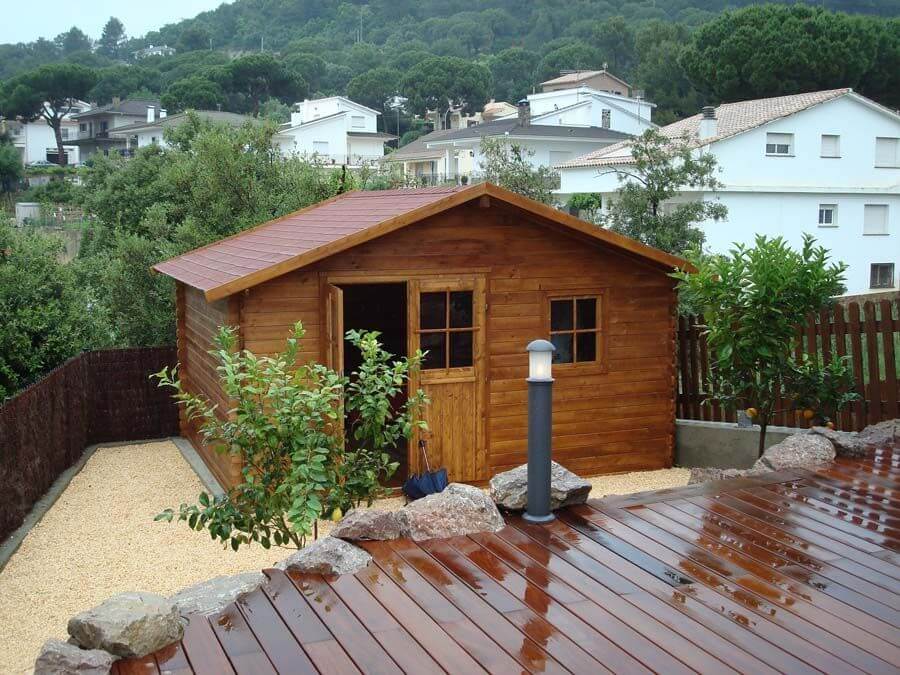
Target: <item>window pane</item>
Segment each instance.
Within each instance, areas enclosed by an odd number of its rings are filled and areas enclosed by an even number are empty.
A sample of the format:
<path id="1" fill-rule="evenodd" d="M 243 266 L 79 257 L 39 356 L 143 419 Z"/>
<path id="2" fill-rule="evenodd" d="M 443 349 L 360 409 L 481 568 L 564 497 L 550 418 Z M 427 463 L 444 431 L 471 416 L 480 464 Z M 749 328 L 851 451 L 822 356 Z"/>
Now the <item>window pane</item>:
<path id="1" fill-rule="evenodd" d="M 446 327 L 446 292 L 429 292 L 420 294 L 420 328 L 425 329 L 437 329 Z"/>
<path id="2" fill-rule="evenodd" d="M 577 362 L 596 361 L 597 335 L 594 331 L 587 333 L 580 333 L 576 335 L 577 345 Z"/>
<path id="3" fill-rule="evenodd" d="M 573 346 L 573 334 L 567 334 L 551 335 L 551 341 L 556 349 L 553 354 L 553 363 L 571 363 L 574 361 Z"/>
<path id="4" fill-rule="evenodd" d="M 422 369 L 438 369 L 446 367 L 446 333 L 431 333 L 421 334 L 420 346 L 422 350 L 427 352 L 423 360 Z"/>
<path id="5" fill-rule="evenodd" d="M 578 329 L 587 329 L 596 328 L 596 298 L 587 298 L 576 300 L 576 316 Z"/>
<path id="6" fill-rule="evenodd" d="M 473 299 L 472 291 L 456 291 L 450 293 L 450 327 L 457 328 L 471 327 L 473 324 L 473 313 L 472 309 Z"/>
<path id="7" fill-rule="evenodd" d="M 573 301 L 568 299 L 566 300 L 557 300 L 551 301 L 551 331 L 568 330 L 573 330 Z"/>
<path id="8" fill-rule="evenodd" d="M 450 367 L 467 367 L 473 364 L 473 332 L 456 332 L 450 334 Z"/>

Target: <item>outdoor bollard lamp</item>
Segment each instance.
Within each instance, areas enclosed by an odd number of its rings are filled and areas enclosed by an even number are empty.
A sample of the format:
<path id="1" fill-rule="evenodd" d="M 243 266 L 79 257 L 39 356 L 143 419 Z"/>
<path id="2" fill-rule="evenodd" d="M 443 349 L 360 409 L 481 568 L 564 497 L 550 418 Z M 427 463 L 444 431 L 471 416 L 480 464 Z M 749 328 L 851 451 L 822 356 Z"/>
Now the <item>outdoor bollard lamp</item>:
<path id="1" fill-rule="evenodd" d="M 529 354 L 528 401 L 528 453 L 527 476 L 527 507 L 523 519 L 532 523 L 545 523 L 555 520 L 550 508 L 551 486 L 552 393 L 553 380 L 551 374 L 552 358 L 555 348 L 550 341 L 539 339 L 531 342 L 526 348 Z"/>

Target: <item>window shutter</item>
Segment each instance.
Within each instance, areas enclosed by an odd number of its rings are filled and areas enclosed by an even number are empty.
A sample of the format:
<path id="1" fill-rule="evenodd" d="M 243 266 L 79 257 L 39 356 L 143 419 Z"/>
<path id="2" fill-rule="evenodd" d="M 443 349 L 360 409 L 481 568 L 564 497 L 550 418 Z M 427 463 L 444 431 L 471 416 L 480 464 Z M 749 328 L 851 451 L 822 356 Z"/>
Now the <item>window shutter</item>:
<path id="1" fill-rule="evenodd" d="M 874 205 L 868 204 L 864 206 L 864 225 L 863 234 L 870 235 L 888 234 L 888 205 Z"/>
<path id="2" fill-rule="evenodd" d="M 822 135 L 821 140 L 821 157 L 838 157 L 840 153 L 839 150 L 839 136 L 835 135 Z"/>
<path id="3" fill-rule="evenodd" d="M 875 165 L 883 167 L 892 167 L 897 165 L 898 161 L 898 138 L 876 137 L 875 160 Z"/>

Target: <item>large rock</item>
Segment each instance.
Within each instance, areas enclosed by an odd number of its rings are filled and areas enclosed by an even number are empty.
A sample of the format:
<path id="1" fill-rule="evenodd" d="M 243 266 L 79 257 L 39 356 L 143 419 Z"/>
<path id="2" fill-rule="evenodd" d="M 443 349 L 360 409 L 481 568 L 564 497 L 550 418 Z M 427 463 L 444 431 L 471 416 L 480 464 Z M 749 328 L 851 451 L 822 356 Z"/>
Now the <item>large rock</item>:
<path id="1" fill-rule="evenodd" d="M 401 529 L 395 512 L 381 509 L 369 509 L 367 510 L 352 510 L 337 524 L 330 534 L 333 537 L 352 541 L 365 540 L 381 541 L 395 539 L 401 536 Z"/>
<path id="2" fill-rule="evenodd" d="M 755 470 L 768 471 L 775 471 L 794 468 L 814 468 L 832 462 L 835 457 L 835 447 L 828 439 L 821 435 L 804 433 L 797 433 L 768 448 L 752 467 Z"/>
<path id="3" fill-rule="evenodd" d="M 510 510 L 524 510 L 527 506 L 527 463 L 511 470 L 495 475 L 490 481 L 490 496 L 497 505 Z M 556 462 L 551 462 L 551 509 L 557 509 L 569 505 L 585 503 L 592 487 L 590 482 L 581 478 Z"/>
<path id="4" fill-rule="evenodd" d="M 267 579 L 263 573 L 258 571 L 244 573 L 231 576 L 219 576 L 188 587 L 170 597 L 170 601 L 176 605 L 180 614 L 184 615 L 194 613 L 205 614 L 211 614 L 219 611 L 242 595 L 257 589 Z"/>
<path id="5" fill-rule="evenodd" d="M 865 427 L 859 434 L 859 439 L 867 446 L 871 448 L 886 447 L 890 447 L 900 443 L 900 419 L 894 419 L 881 422 Z"/>
<path id="6" fill-rule="evenodd" d="M 857 458 L 865 456 L 867 452 L 867 442 L 856 432 L 837 431 L 826 427 L 815 426 L 809 429 L 808 433 L 821 436 L 829 440 L 835 448 L 836 455 L 840 457 Z"/>
<path id="7" fill-rule="evenodd" d="M 108 675 L 116 657 L 106 651 L 94 649 L 86 650 L 57 639 L 50 639 L 42 646 L 41 651 L 35 662 L 34 675 Z"/>
<path id="8" fill-rule="evenodd" d="M 334 537 L 329 536 L 318 540 L 298 551 L 276 565 L 279 569 L 309 573 L 329 574 L 338 575 L 354 573 L 366 567 L 372 559 L 369 553 L 360 548 Z"/>
<path id="9" fill-rule="evenodd" d="M 485 492 L 472 486 L 452 482 L 445 490 L 437 494 L 430 495 L 413 502 L 397 512 L 397 518 L 400 523 L 402 534 L 418 541 L 427 539 L 460 536 L 480 532 L 495 532 L 503 528 L 505 523 L 495 504 Z"/>
<path id="10" fill-rule="evenodd" d="M 102 649 L 120 657 L 144 656 L 181 639 L 183 631 L 177 607 L 164 597 L 152 593 L 128 592 L 113 597 L 93 608 L 77 615 L 68 621 L 68 632 L 76 644 L 85 649 Z"/>

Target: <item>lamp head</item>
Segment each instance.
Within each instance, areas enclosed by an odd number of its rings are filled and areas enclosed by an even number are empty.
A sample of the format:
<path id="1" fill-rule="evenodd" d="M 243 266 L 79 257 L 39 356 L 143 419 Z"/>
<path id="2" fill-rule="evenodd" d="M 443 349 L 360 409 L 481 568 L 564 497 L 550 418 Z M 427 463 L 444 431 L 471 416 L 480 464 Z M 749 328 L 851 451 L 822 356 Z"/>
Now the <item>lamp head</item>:
<path id="1" fill-rule="evenodd" d="M 552 343 L 547 340 L 541 339 L 537 339 L 528 344 L 526 348 L 529 354 L 529 381 L 544 382 L 552 382 L 552 358 L 555 348 Z"/>

